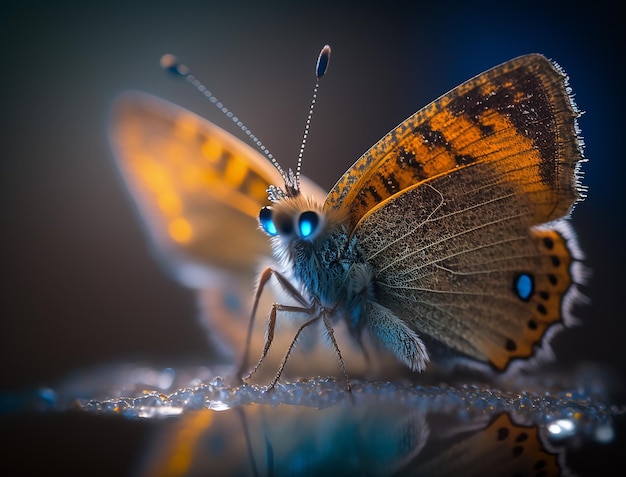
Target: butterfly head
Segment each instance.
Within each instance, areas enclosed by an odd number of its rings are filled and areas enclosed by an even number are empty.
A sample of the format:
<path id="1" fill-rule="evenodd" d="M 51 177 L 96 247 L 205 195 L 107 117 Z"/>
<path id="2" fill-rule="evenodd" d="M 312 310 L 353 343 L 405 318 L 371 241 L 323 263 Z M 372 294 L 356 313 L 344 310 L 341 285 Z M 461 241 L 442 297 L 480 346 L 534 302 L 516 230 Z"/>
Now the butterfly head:
<path id="1" fill-rule="evenodd" d="M 312 200 L 299 195 L 295 197 L 284 197 L 279 201 L 270 206 L 266 206 L 261 209 L 259 215 L 259 224 L 263 231 L 271 237 L 278 237 L 282 241 L 291 242 L 295 240 L 312 242 L 324 231 L 326 224 L 326 216 L 320 204 Z"/>

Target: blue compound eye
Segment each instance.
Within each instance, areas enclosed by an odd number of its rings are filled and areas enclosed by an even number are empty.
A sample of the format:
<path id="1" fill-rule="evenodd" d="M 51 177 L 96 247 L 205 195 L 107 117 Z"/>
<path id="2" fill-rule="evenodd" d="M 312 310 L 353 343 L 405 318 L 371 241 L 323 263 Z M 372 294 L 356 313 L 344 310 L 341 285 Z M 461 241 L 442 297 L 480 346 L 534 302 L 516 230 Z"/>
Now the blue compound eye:
<path id="1" fill-rule="evenodd" d="M 279 233 L 273 221 L 272 215 L 272 210 L 268 207 L 264 207 L 260 210 L 259 217 L 259 221 L 262 228 L 269 236 L 275 236 Z"/>
<path id="2" fill-rule="evenodd" d="M 307 238 L 316 233 L 319 223 L 319 217 L 317 213 L 313 211 L 307 211 L 302 213 L 299 217 L 298 222 L 298 231 L 299 235 L 303 238 Z"/>

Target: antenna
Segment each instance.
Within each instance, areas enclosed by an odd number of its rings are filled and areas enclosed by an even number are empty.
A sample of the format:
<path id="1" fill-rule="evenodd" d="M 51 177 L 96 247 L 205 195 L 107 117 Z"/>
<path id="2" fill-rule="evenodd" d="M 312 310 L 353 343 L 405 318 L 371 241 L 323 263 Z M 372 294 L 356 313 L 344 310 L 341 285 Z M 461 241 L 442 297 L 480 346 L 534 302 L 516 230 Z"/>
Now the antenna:
<path id="1" fill-rule="evenodd" d="M 324 75 L 328 68 L 329 60 L 331 49 L 329 45 L 325 45 L 320 52 L 316 63 L 316 67 L 315 71 L 316 75 L 316 81 L 313 92 L 313 96 L 305 125 L 305 128 L 298 158 L 295 176 L 296 182 L 296 189 L 299 190 L 301 169 L 303 154 L 307 139 L 316 101 L 317 93 L 319 88 L 320 80 Z"/>
<path id="2" fill-rule="evenodd" d="M 311 103 L 306 122 L 295 173 L 289 168 L 286 174 L 273 155 L 250 129 L 221 102 L 217 98 L 206 86 L 193 75 L 188 67 L 180 62 L 177 57 L 171 54 L 164 54 L 160 61 L 161 67 L 176 75 L 184 78 L 197 90 L 202 94 L 241 129 L 267 157 L 278 171 L 284 180 L 286 192 L 272 185 L 268 190 L 270 200 L 275 201 L 285 196 L 294 197 L 299 194 L 301 169 L 303 154 L 307 139 L 313 114 L 320 82 L 328 68 L 331 49 L 329 45 L 325 45 L 320 52 L 316 64 L 316 80 Z"/>
<path id="3" fill-rule="evenodd" d="M 223 113 L 229 118 L 253 141 L 272 163 L 283 177 L 286 175 L 273 155 L 251 130 L 221 102 L 217 98 L 206 86 L 193 75 L 187 66 L 179 62 L 178 58 L 171 54 L 166 54 L 161 57 L 160 63 L 161 67 L 176 75 L 184 78 L 197 90 L 201 93 Z"/>

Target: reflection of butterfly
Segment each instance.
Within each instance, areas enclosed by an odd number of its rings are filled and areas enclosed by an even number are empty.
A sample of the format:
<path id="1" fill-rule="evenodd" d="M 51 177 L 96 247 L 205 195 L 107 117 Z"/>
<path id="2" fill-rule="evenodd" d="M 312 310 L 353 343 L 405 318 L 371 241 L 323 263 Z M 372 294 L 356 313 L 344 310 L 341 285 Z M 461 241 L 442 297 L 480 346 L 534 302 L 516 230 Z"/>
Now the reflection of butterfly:
<path id="1" fill-rule="evenodd" d="M 299 331 L 320 326 L 333 343 L 342 367 L 344 359 L 352 372 L 352 359 L 366 365 L 360 352 L 363 335 L 413 370 L 424 370 L 431 355 L 461 355 L 503 372 L 514 360 L 534 357 L 554 329 L 566 321 L 579 276 L 575 267 L 578 249 L 569 226 L 561 220 L 580 197 L 579 166 L 583 159 L 576 121 L 578 112 L 569 94 L 566 77 L 560 68 L 540 55 L 527 55 L 500 65 L 459 86 L 401 123 L 352 165 L 326 197 L 297 173 L 277 169 L 263 156 L 205 120 L 155 98 L 138 94 L 123 96 L 114 113 L 111 135 L 118 162 L 161 257 L 169 261 L 182 281 L 202 290 L 203 302 L 223 317 L 213 325 L 228 344 L 243 352 L 248 302 L 240 302 L 241 296 L 251 296 L 252 278 L 263 262 L 270 267 L 261 277 L 261 286 L 274 280 L 282 304 L 271 306 L 267 341 L 263 338 L 264 327 L 255 327 L 251 349 L 266 352 L 281 339 L 273 325 L 288 315 L 301 319 L 282 344 L 288 347 Z M 270 249 L 257 224 L 269 235 L 276 261 L 267 263 Z M 343 342 L 334 330 L 341 328 L 354 340 Z M 303 359 L 302 366 L 314 373 L 313 360 Z"/>
<path id="2" fill-rule="evenodd" d="M 391 406 L 377 406 L 374 413 L 373 405 L 337 406 L 315 409 L 304 406 L 248 404 L 244 407 L 217 411 L 207 409 L 185 414 L 178 420 L 173 420 L 156 436 L 143 459 L 138 476 L 238 475 L 308 475 L 433 476 L 550 476 L 569 475 L 565 464 L 566 448 L 551 446 L 540 426 L 519 424 L 506 414 L 489 416 L 491 423 L 475 418 L 466 423 L 452 411 L 444 417 L 428 410 L 428 404 L 412 408 L 395 401 Z M 435 429 L 429 424 L 432 420 L 438 425 Z"/>
<path id="3" fill-rule="evenodd" d="M 371 406 L 331 406 L 320 409 L 304 406 L 283 405 L 279 406 L 255 404 L 218 411 L 204 409 L 183 414 L 178 420 L 173 420 L 154 438 L 137 476 L 181 476 L 203 475 L 220 476 L 273 475 L 277 476 L 358 475 L 380 476 L 394 475 L 415 457 L 427 443 L 429 435 L 424 409 L 410 409 L 397 403 L 392 406 L 378 406 L 374 413 Z"/>
<path id="4" fill-rule="evenodd" d="M 554 447 L 545 436 L 545 429 L 534 424 L 522 424 L 505 413 L 492 418 L 487 427 L 470 429 L 466 433 L 452 434 L 448 439 L 430 434 L 432 442 L 440 439 L 434 455 L 422 456 L 409 466 L 401 475 L 436 476 L 440 477 L 461 475 L 468 476 L 551 476 L 570 475 L 565 463 L 565 448 Z M 454 430 L 442 425 L 447 432 Z"/>

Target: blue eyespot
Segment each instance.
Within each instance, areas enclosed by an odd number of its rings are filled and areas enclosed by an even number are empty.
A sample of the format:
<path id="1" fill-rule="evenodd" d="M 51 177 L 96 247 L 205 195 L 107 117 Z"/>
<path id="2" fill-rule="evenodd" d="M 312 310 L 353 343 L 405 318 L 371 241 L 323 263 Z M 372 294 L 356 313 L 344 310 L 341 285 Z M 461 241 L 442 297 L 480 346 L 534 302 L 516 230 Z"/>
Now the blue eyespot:
<path id="1" fill-rule="evenodd" d="M 299 234 L 302 238 L 306 238 L 310 236 L 316 232 L 319 222 L 319 217 L 317 213 L 313 211 L 307 211 L 302 213 L 299 217 L 298 222 L 298 228 Z"/>
<path id="2" fill-rule="evenodd" d="M 277 229 L 273 221 L 272 216 L 272 210 L 268 207 L 264 207 L 260 210 L 259 217 L 259 221 L 262 228 L 268 235 L 272 236 L 276 236 L 278 233 Z"/>
<path id="3" fill-rule="evenodd" d="M 534 290 L 534 280 L 531 274 L 525 273 L 521 273 L 515 278 L 514 283 L 514 289 L 520 299 L 524 301 L 528 300 L 532 294 Z"/>

